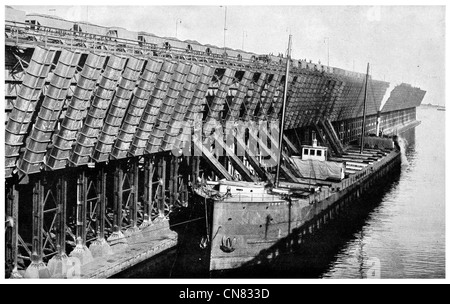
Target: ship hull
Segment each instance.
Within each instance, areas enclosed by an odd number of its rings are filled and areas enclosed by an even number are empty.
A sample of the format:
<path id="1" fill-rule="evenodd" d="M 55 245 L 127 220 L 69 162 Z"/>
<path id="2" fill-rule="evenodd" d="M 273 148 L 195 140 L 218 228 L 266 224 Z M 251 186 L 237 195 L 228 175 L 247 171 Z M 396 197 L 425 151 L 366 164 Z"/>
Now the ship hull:
<path id="1" fill-rule="evenodd" d="M 400 151 L 393 150 L 387 155 L 358 174 L 333 185 L 333 191 L 331 190 L 300 199 L 285 199 L 275 196 L 269 201 L 256 199 L 252 201 L 235 199 L 213 201 L 212 210 L 210 271 L 216 271 L 234 269 L 263 263 L 275 258 L 284 251 L 294 247 L 302 241 L 302 237 L 321 227 L 328 220 L 337 216 L 340 209 L 348 207 L 362 195 L 375 191 L 389 176 L 399 171 L 401 162 Z"/>

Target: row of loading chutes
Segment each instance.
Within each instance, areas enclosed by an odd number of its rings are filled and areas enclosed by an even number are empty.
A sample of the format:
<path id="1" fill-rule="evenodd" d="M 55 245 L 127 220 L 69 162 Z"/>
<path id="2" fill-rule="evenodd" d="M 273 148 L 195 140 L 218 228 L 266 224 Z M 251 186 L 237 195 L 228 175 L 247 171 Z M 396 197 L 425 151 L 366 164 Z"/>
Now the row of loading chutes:
<path id="1" fill-rule="evenodd" d="M 191 67 L 190 65 L 179 63 L 175 69 L 173 74 L 165 96 L 157 112 L 156 120 L 150 135 L 150 137 L 145 150 L 149 153 L 153 153 L 158 152 L 161 145 L 173 112 L 176 105 L 178 97 L 184 86 Z M 188 85 L 192 91 L 193 84 L 188 83 Z"/>
<path id="2" fill-rule="evenodd" d="M 34 52 L 29 64 L 27 71 L 23 78 L 21 87 L 17 95 L 16 101 L 8 119 L 5 129 L 5 165 L 6 169 L 5 176 L 10 176 L 15 168 L 16 162 L 20 156 L 19 152 L 21 147 L 28 132 L 29 125 L 32 123 L 34 111 L 38 103 L 40 95 L 44 87 L 45 80 L 51 68 L 56 51 L 55 49 L 47 50 L 37 48 Z"/>
<path id="3" fill-rule="evenodd" d="M 201 66 L 196 65 L 192 65 L 188 75 L 187 76 L 182 89 L 178 98 L 177 97 L 176 106 L 172 108 L 173 110 L 163 140 L 160 146 L 160 150 L 164 150 L 164 151 L 172 149 L 175 147 L 176 138 L 180 136 L 183 131 L 182 128 L 182 123 L 185 119 L 190 103 L 190 102 L 194 97 L 195 92 L 200 88 L 205 91 L 199 92 L 202 96 L 206 91 L 204 85 L 199 85 L 199 81 L 202 75 L 203 69 Z M 163 110 L 161 108 L 161 113 Z"/>

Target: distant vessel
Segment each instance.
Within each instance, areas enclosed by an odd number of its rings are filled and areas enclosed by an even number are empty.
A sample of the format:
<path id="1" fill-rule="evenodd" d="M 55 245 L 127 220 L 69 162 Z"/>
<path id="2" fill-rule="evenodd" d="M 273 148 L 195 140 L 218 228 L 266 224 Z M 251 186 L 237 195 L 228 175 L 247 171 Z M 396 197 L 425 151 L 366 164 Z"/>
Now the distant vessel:
<path id="1" fill-rule="evenodd" d="M 440 111 L 445 111 L 445 107 L 438 107 L 437 110 Z"/>

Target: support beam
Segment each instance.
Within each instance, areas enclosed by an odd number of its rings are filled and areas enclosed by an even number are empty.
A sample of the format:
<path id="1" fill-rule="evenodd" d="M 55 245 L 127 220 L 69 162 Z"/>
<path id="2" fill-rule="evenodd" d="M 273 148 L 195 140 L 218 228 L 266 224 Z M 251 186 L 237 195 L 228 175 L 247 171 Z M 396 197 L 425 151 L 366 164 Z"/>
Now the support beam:
<path id="1" fill-rule="evenodd" d="M 44 187 L 42 182 L 40 179 L 34 184 L 33 193 L 33 238 L 32 242 L 33 248 L 33 255 L 37 257 L 40 260 L 42 260 L 43 253 L 42 248 L 42 241 L 43 219 L 44 197 Z"/>
<path id="2" fill-rule="evenodd" d="M 333 126 L 329 120 L 324 120 L 320 119 L 319 123 L 323 130 L 325 134 L 325 135 L 332 146 L 333 151 L 338 155 L 342 155 L 343 153 L 343 147 L 341 142 L 335 131 Z"/>
<path id="3" fill-rule="evenodd" d="M 339 147 L 339 149 L 341 152 L 341 154 L 344 150 L 344 148 L 336 131 L 334 128 L 334 127 L 329 119 L 325 119 L 327 120 L 324 120 L 324 124 L 328 126 L 328 128 L 334 139 L 334 140 Z"/>
<path id="4" fill-rule="evenodd" d="M 120 251 L 127 247 L 127 240 L 122 232 L 122 224 L 123 216 L 122 212 L 123 204 L 123 178 L 124 174 L 122 166 L 120 161 L 114 163 L 114 185 L 113 210 L 114 214 L 113 221 L 113 232 L 110 236 L 107 241 L 108 241 L 113 251 L 116 252 Z"/>
<path id="5" fill-rule="evenodd" d="M 293 182 L 297 182 L 297 178 L 288 167 L 282 164 L 280 166 L 281 173 L 286 176 L 289 180 Z"/>
<path id="6" fill-rule="evenodd" d="M 106 175 L 105 168 L 102 166 L 98 172 L 96 184 L 97 184 L 97 190 L 99 197 L 99 207 L 97 215 L 98 219 L 97 220 L 97 239 L 91 243 L 89 248 L 94 258 L 100 257 L 104 257 L 113 253 L 110 246 L 107 242 L 105 238 L 106 218 L 106 207 L 107 203 L 106 198 Z"/>
<path id="7" fill-rule="evenodd" d="M 322 141 L 324 141 L 323 135 L 324 137 L 325 135 L 325 142 L 328 147 L 338 156 L 343 154 L 344 153 L 343 146 L 336 132 L 335 131 L 333 126 L 329 120 L 321 120 L 323 119 L 319 120 L 317 124 L 313 124 L 314 129 L 315 129 Z"/>
<path id="8" fill-rule="evenodd" d="M 196 185 L 198 182 L 199 177 L 200 179 L 200 157 L 198 156 L 192 156 L 191 159 L 191 181 L 192 185 Z"/>
<path id="9" fill-rule="evenodd" d="M 277 164 L 278 160 L 277 153 L 279 152 L 276 152 L 268 148 L 268 146 L 263 142 L 261 138 L 257 136 L 258 135 L 252 132 L 249 132 L 249 140 L 252 140 L 253 142 L 258 144 L 259 148 L 263 155 L 271 156 L 270 157 L 269 167 L 275 167 Z M 265 163 L 267 163 L 266 160 Z"/>
<path id="10" fill-rule="evenodd" d="M 60 175 L 58 179 L 57 190 L 57 199 L 58 207 L 59 211 L 57 215 L 57 232 L 56 236 L 58 249 L 58 255 L 62 256 L 66 255 L 65 249 L 66 241 L 66 225 L 67 203 L 67 180 L 65 175 Z"/>
<path id="11" fill-rule="evenodd" d="M 288 138 L 284 133 L 283 138 L 284 142 L 286 143 L 288 147 L 292 150 L 292 152 L 298 155 L 300 155 L 300 152 L 296 147 Z"/>
<path id="12" fill-rule="evenodd" d="M 33 191 L 33 209 L 32 214 L 33 218 L 32 227 L 32 250 L 31 263 L 26 270 L 24 278 L 50 278 L 50 274 L 49 270 L 43 261 L 43 234 L 44 202 L 44 188 L 43 181 L 39 179 L 34 182 Z"/>
<path id="13" fill-rule="evenodd" d="M 80 237 L 84 245 L 86 241 L 86 229 L 87 217 L 86 213 L 87 193 L 87 186 L 88 181 L 85 173 L 83 169 L 79 174 L 77 182 L 77 209 L 76 213 L 77 219 L 76 231 L 77 239 Z"/>
<path id="14" fill-rule="evenodd" d="M 66 221 L 67 199 L 67 182 L 66 175 L 59 175 L 58 178 L 56 188 L 56 194 L 57 206 L 58 210 L 56 216 L 56 238 L 57 254 L 49 260 L 48 267 L 52 278 L 66 278 L 67 274 L 68 262 L 68 258 L 66 254 L 65 248 L 66 242 Z"/>
<path id="15" fill-rule="evenodd" d="M 98 239 L 103 240 L 105 240 L 105 232 L 106 224 L 105 226 L 106 218 L 106 207 L 107 203 L 106 198 L 106 175 L 105 168 L 103 167 L 99 170 L 97 180 L 97 185 L 98 191 L 100 195 L 100 206 L 98 222 Z"/>
<path id="16" fill-rule="evenodd" d="M 188 192 L 189 184 L 189 162 L 190 158 L 186 157 L 182 159 L 181 168 L 180 180 L 181 186 L 181 201 L 183 206 L 186 207 L 188 206 L 189 196 Z"/>
<path id="17" fill-rule="evenodd" d="M 158 196 L 158 206 L 159 218 L 164 219 L 165 217 L 165 204 L 166 176 L 167 164 L 166 157 L 162 156 L 158 164 L 158 175 L 160 184 Z"/>
<path id="18" fill-rule="evenodd" d="M 88 180 L 85 172 L 82 168 L 78 175 L 77 184 L 77 205 L 76 216 L 77 220 L 76 231 L 77 243 L 75 249 L 71 252 L 69 256 L 80 260 L 81 265 L 84 265 L 93 261 L 93 257 L 86 245 L 86 237 L 87 213 Z"/>
<path id="19" fill-rule="evenodd" d="M 138 206 L 138 189 L 139 181 L 138 177 L 139 169 L 138 159 L 136 158 L 130 161 L 132 161 L 132 162 L 130 170 L 130 181 L 131 185 L 130 202 L 129 209 L 130 207 L 129 220 L 131 227 L 126 231 L 131 232 L 135 232 L 140 230 L 137 226 L 138 217 L 137 212 Z"/>
<path id="20" fill-rule="evenodd" d="M 171 193 L 172 199 L 172 205 L 174 205 L 178 202 L 179 196 L 178 190 L 179 184 L 179 161 L 177 157 L 176 156 L 172 156 L 172 159 L 173 163 L 172 163 L 174 175 L 173 173 L 173 192 Z"/>
<path id="21" fill-rule="evenodd" d="M 295 173 L 298 177 L 302 178 L 304 177 L 301 173 L 300 171 L 296 166 L 291 160 L 289 156 L 285 153 L 283 153 L 283 157 L 285 160 L 285 166 L 291 173 Z"/>
<path id="22" fill-rule="evenodd" d="M 328 147 L 330 153 L 333 152 L 337 155 L 339 155 L 338 151 L 335 146 L 329 139 L 328 135 L 324 132 L 326 131 L 321 131 L 324 130 L 320 128 L 318 124 L 315 123 L 312 125 L 315 132 L 317 132 L 317 135 L 320 139 L 324 145 Z"/>
<path id="23" fill-rule="evenodd" d="M 215 173 L 221 177 L 221 178 L 225 178 L 227 180 L 233 180 L 233 178 L 229 173 L 223 166 L 214 156 L 198 139 L 194 138 L 193 141 L 195 148 L 202 152 L 202 154 Z"/>
<path id="24" fill-rule="evenodd" d="M 223 138 L 219 135 L 215 135 L 214 137 L 215 143 L 225 150 L 227 157 L 231 162 L 233 166 L 241 175 L 243 177 L 245 181 L 254 182 L 258 181 L 258 179 L 254 176 L 251 173 L 248 169 L 236 155 L 227 144 L 223 142 Z"/>
<path id="25" fill-rule="evenodd" d="M 153 206 L 153 185 L 154 165 L 154 161 L 153 156 L 145 156 L 144 161 L 144 196 L 143 200 L 144 206 L 144 219 L 142 225 L 141 223 L 141 228 L 144 228 L 148 226 L 152 225 L 151 213 Z"/>
<path id="26" fill-rule="evenodd" d="M 242 137 L 238 136 L 236 136 L 236 140 L 235 142 L 237 146 L 238 150 L 244 151 L 245 152 L 245 156 L 249 163 L 260 177 L 264 179 L 271 180 L 271 175 L 267 172 L 262 169 L 262 165 L 259 161 L 257 156 L 253 156 L 249 149 L 246 146 Z"/>
<path id="27" fill-rule="evenodd" d="M 127 172 L 125 174 L 124 179 L 122 182 L 122 187 L 124 187 L 125 182 L 126 178 L 128 180 L 129 188 L 127 189 L 123 189 L 123 192 L 128 192 L 128 196 L 127 201 L 125 208 L 128 206 L 129 211 L 128 220 L 130 227 L 125 231 L 124 235 L 126 236 L 127 240 L 130 245 L 142 242 L 142 235 L 138 226 L 137 227 L 138 215 L 138 193 L 139 181 L 138 177 L 139 171 L 139 160 L 137 157 L 129 160 L 130 161 L 130 165 Z"/>
<path id="28" fill-rule="evenodd" d="M 114 176 L 114 215 L 113 226 L 115 231 L 121 231 L 122 227 L 123 217 L 123 185 L 122 185 L 124 173 L 120 163 L 116 163 L 115 171 Z"/>
<path id="29" fill-rule="evenodd" d="M 292 172 L 292 168 L 293 169 L 290 165 L 288 161 L 285 162 L 287 163 L 284 164 L 280 164 L 280 172 L 287 177 L 290 181 L 295 182 L 298 180 Z M 267 138 L 273 148 L 278 149 L 278 153 L 280 153 L 280 151 L 278 148 L 279 144 L 271 135 L 266 132 L 267 136 Z M 276 154 L 274 155 L 272 150 L 271 150 L 264 144 L 260 138 L 256 137 L 258 141 L 259 146 L 265 150 L 267 152 L 265 153 L 270 152 L 272 156 L 271 155 L 272 158 L 276 156 Z M 288 157 L 287 155 L 283 150 L 282 154 L 282 158 L 281 156 L 280 161 L 281 161 L 284 157 L 287 161 Z M 275 157 L 275 161 L 279 160 Z"/>
<path id="30" fill-rule="evenodd" d="M 16 185 L 11 185 L 8 192 L 7 199 L 6 213 L 7 219 L 6 242 L 6 273 L 7 277 L 14 278 L 22 278 L 18 271 L 17 257 L 18 255 L 18 215 L 19 193 L 17 190 Z"/>
<path id="31" fill-rule="evenodd" d="M 170 174 L 169 179 L 169 203 L 172 207 L 175 203 L 175 181 L 177 178 L 175 168 L 175 160 L 173 156 L 171 154 L 170 158 L 169 169 Z"/>

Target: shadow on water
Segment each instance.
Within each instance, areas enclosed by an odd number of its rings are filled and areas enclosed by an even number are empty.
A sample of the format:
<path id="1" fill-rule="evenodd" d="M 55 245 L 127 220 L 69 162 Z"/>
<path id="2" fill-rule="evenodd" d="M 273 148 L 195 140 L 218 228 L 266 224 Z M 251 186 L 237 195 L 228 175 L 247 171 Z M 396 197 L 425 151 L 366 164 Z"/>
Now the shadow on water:
<path id="1" fill-rule="evenodd" d="M 179 223 L 188 222 L 187 224 L 183 225 L 174 226 L 175 229 L 178 229 L 178 239 L 177 254 L 175 258 L 172 262 L 171 268 L 170 277 L 175 278 L 209 278 L 209 252 L 206 240 L 208 228 L 206 222 L 204 204 L 202 204 L 198 201 L 193 207 L 192 209 L 185 213 L 181 212 L 179 214 L 180 218 L 173 220 Z"/>
<path id="2" fill-rule="evenodd" d="M 205 218 L 205 214 L 204 205 L 200 202 L 195 202 L 189 208 L 181 207 L 175 212 L 171 214 L 170 219 L 171 230 L 175 231 L 178 235 L 178 243 L 176 247 L 165 251 L 150 259 L 142 262 L 120 273 L 116 274 L 113 278 L 205 278 L 209 277 L 209 259 L 208 250 L 201 247 L 201 241 L 205 238 L 207 229 Z"/>

